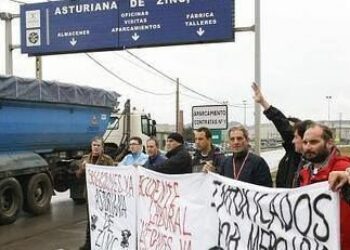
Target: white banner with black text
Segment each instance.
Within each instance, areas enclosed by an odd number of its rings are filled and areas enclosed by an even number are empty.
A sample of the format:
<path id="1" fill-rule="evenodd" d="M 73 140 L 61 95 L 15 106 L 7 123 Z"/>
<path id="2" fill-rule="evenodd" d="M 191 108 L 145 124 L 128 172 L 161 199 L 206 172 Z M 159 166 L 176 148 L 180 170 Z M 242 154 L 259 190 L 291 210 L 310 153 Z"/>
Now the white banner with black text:
<path id="1" fill-rule="evenodd" d="M 178 175 L 167 175 L 154 172 L 141 167 L 105 167 L 89 165 L 87 169 L 87 179 L 89 202 L 92 249 L 97 250 L 127 249 L 154 250 L 158 249 L 171 250 L 251 250 L 260 249 L 293 250 L 298 249 L 319 250 L 340 250 L 339 231 L 339 199 L 338 194 L 330 191 L 327 183 L 320 183 L 296 189 L 285 189 L 267 188 L 237 181 L 214 174 L 207 174 L 201 173 Z"/>
<path id="2" fill-rule="evenodd" d="M 133 167 L 127 167 L 99 166 L 87 164 L 86 173 L 86 178 L 88 194 L 89 214 L 91 238 L 91 249 L 100 250 L 136 249 L 136 222 L 137 210 L 136 206 L 137 192 L 137 178 L 138 176 L 137 169 Z"/>

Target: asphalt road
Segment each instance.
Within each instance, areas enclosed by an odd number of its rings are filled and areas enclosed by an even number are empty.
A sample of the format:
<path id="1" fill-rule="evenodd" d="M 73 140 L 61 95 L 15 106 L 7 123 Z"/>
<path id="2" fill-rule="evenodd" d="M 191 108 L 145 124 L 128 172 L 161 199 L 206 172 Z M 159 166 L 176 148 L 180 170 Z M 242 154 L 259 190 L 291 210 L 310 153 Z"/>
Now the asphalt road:
<path id="1" fill-rule="evenodd" d="M 61 193 L 53 197 L 50 213 L 39 216 L 32 216 L 25 213 L 21 213 L 18 220 L 14 224 L 0 226 L 0 250 L 77 250 L 84 242 L 86 222 L 86 209 L 85 205 L 74 205 L 73 201 L 69 199 L 69 192 L 65 193 Z"/>

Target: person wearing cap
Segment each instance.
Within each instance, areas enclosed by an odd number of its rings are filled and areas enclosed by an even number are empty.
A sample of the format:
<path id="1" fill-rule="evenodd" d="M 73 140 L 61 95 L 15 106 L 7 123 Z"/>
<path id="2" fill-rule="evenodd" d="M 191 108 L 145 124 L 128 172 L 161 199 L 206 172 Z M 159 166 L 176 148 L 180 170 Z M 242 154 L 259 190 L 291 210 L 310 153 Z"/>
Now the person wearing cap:
<path id="1" fill-rule="evenodd" d="M 184 140 L 181 134 L 174 132 L 169 134 L 167 138 L 166 144 L 168 151 L 166 155 L 168 159 L 161 164 L 152 169 L 157 172 L 169 174 L 179 174 L 192 173 L 192 161 L 191 156 L 185 148 L 184 145 Z"/>

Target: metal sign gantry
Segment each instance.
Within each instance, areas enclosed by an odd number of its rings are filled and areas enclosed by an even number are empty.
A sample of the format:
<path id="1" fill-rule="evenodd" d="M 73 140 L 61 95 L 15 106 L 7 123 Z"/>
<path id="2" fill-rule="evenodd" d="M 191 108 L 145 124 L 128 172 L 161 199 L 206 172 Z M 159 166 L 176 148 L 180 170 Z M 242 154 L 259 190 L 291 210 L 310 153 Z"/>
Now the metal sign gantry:
<path id="1" fill-rule="evenodd" d="M 125 0 L 118 1 L 108 0 L 92 0 L 70 1 L 56 1 L 22 5 L 20 10 L 21 22 L 21 51 L 30 55 L 38 55 L 108 50 L 119 50 L 128 48 L 211 42 L 234 41 L 233 14 L 234 2 L 230 0 Z"/>

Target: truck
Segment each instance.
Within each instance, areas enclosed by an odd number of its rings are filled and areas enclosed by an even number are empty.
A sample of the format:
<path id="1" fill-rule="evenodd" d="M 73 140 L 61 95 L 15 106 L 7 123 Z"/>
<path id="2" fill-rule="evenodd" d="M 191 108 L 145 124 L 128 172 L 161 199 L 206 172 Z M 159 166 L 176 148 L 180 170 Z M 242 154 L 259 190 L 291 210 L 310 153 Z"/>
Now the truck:
<path id="1" fill-rule="evenodd" d="M 155 123 L 149 116 L 140 114 L 131 117 L 129 100 L 125 105 L 126 109 L 120 113 L 118 107 L 120 95 L 113 91 L 107 91 L 102 89 L 50 81 L 45 81 L 0 75 L 0 225 L 12 223 L 16 220 L 21 209 L 35 215 L 43 214 L 49 210 L 52 196 L 55 192 L 63 192 L 70 189 L 71 198 L 78 203 L 84 198 L 83 193 L 85 182 L 76 178 L 74 173 L 80 158 L 90 150 L 90 140 L 95 136 L 103 136 L 107 142 L 106 144 L 115 159 L 122 158 L 127 152 L 129 134 L 136 135 L 144 134 L 148 137 L 155 134 Z M 143 127 L 136 124 L 148 124 Z M 139 129 L 133 131 L 132 128 Z"/>

